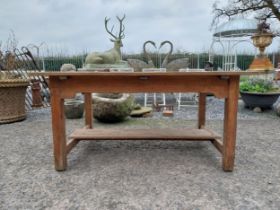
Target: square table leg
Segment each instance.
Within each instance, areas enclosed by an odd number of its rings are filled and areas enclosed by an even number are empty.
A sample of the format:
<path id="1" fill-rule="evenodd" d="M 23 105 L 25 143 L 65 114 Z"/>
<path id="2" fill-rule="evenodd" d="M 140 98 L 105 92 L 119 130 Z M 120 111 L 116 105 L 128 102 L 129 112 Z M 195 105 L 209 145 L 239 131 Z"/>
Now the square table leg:
<path id="1" fill-rule="evenodd" d="M 84 97 L 85 105 L 84 103 L 85 115 L 85 124 L 87 128 L 92 128 L 93 121 L 93 117 L 92 102 L 92 94 L 90 93 L 84 93 Z"/>
<path id="2" fill-rule="evenodd" d="M 239 87 L 239 77 L 230 77 L 229 80 L 228 96 L 225 100 L 224 118 L 224 122 L 223 147 L 223 170 L 226 171 L 232 171 L 234 167 L 235 151 L 236 138 L 237 120 L 238 105 Z"/>
<path id="3" fill-rule="evenodd" d="M 199 93 L 199 98 L 198 115 L 198 128 L 200 129 L 205 127 L 206 117 L 205 118 L 206 110 L 206 98 L 207 94 L 205 93 Z"/>
<path id="4" fill-rule="evenodd" d="M 66 142 L 65 125 L 64 104 L 64 100 L 60 95 L 60 91 L 58 88 L 55 88 L 51 89 L 51 98 L 52 120 L 52 124 L 54 152 L 54 156 L 55 168 L 57 171 L 61 171 L 66 170 L 67 164 L 67 159 Z"/>

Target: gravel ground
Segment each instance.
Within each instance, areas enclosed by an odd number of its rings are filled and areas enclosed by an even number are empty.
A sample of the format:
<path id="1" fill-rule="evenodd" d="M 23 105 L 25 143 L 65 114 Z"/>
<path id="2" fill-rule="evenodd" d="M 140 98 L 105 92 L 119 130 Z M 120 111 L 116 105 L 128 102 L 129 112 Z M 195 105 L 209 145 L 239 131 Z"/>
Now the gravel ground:
<path id="1" fill-rule="evenodd" d="M 147 141 L 94 141 L 82 142 L 68 155 L 68 170 L 64 172 L 56 172 L 53 167 L 51 124 L 50 119 L 50 109 L 34 110 L 28 113 L 28 118 L 24 121 L 12 124 L 0 125 L 0 209 L 87 209 L 143 209 L 147 210 L 162 209 L 174 210 L 189 209 L 201 210 L 254 209 L 268 210 L 273 209 L 280 209 L 280 118 L 272 111 L 268 111 L 258 114 L 244 108 L 240 101 L 238 117 L 238 128 L 235 170 L 231 173 L 223 172 L 221 166 L 221 155 L 207 142 Z M 162 117 L 160 113 L 154 113 L 152 117 L 130 119 L 122 123 L 111 125 L 95 122 L 95 127 L 193 127 L 196 123 L 197 112 L 195 107 L 185 107 L 180 111 L 176 110 L 173 118 Z M 207 102 L 207 125 L 222 134 L 223 101 L 208 97 Z M 67 120 L 67 133 L 83 124 L 82 120 Z"/>

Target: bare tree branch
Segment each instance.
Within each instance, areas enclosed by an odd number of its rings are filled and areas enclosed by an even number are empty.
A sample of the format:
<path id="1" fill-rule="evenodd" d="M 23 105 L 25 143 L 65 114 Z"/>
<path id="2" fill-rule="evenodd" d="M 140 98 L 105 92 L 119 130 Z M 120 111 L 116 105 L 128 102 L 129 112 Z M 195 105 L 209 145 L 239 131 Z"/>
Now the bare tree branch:
<path id="1" fill-rule="evenodd" d="M 255 13 L 255 18 L 259 19 L 260 20 L 265 21 L 269 19 L 276 19 L 280 21 L 280 1 L 278 0 L 228 0 L 228 4 L 224 7 L 220 7 L 218 1 L 216 1 L 213 5 L 213 10 L 214 16 L 212 22 L 211 27 L 213 27 L 217 25 L 221 19 L 225 18 L 229 19 L 239 14 L 247 15 L 252 12 Z"/>

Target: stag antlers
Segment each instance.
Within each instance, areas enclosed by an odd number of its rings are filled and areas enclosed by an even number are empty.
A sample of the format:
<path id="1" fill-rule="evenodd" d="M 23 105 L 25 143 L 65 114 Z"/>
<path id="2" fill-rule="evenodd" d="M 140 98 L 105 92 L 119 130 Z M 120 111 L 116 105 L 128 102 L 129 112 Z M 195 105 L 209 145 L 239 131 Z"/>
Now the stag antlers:
<path id="1" fill-rule="evenodd" d="M 121 18 L 120 19 L 117 15 L 116 17 L 118 20 L 120 24 L 119 32 L 118 36 L 113 34 L 114 24 L 111 29 L 110 31 L 108 28 L 108 23 L 110 20 L 110 18 L 105 17 L 105 28 L 108 33 L 115 39 L 123 39 L 125 37 L 124 32 L 125 26 L 123 24 L 123 20 L 125 19 L 125 15 Z"/>

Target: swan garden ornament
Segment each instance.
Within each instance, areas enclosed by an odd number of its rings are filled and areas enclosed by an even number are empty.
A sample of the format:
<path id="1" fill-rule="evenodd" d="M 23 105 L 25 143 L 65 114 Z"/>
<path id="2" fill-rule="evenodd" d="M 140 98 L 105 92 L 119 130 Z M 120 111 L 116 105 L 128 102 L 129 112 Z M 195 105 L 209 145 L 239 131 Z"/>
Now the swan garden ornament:
<path id="1" fill-rule="evenodd" d="M 142 71 L 142 69 L 147 68 L 156 68 L 152 59 L 151 58 L 150 53 L 146 50 L 147 44 L 151 44 L 157 51 L 158 55 L 160 50 L 164 45 L 168 44 L 170 47 L 168 52 L 161 63 L 159 65 L 160 68 L 164 68 L 168 71 L 178 71 L 179 69 L 183 69 L 188 68 L 189 64 L 189 60 L 188 58 L 184 58 L 176 59 L 170 62 L 169 61 L 173 51 L 173 43 L 167 40 L 162 42 L 161 43 L 159 48 L 157 48 L 155 42 L 148 40 L 143 45 L 143 52 L 144 56 L 147 60 L 147 62 L 145 62 L 139 59 L 129 59 L 127 60 L 129 65 L 134 68 L 135 71 Z"/>
<path id="2" fill-rule="evenodd" d="M 156 50 L 157 48 L 155 42 L 149 40 L 145 42 L 144 41 L 143 48 L 143 52 L 144 56 L 147 60 L 147 62 L 143 61 L 139 59 L 127 59 L 129 65 L 133 68 L 134 68 L 134 71 L 142 71 L 143 68 L 155 68 L 155 67 L 154 63 L 150 55 L 150 53 L 148 53 L 146 48 L 148 44 L 152 45 Z"/>
<path id="3" fill-rule="evenodd" d="M 167 71 L 178 71 L 180 69 L 184 69 L 189 67 L 189 59 L 187 58 L 181 58 L 173 60 L 170 63 L 169 60 L 172 54 L 173 50 L 173 43 L 167 40 L 165 41 L 163 41 L 160 45 L 160 50 L 164 45 L 168 44 L 170 45 L 170 49 L 166 56 L 165 57 L 161 65 L 161 68 L 166 68 Z"/>

